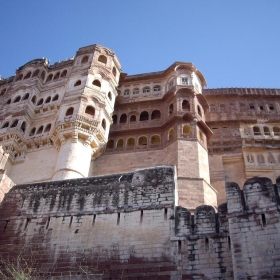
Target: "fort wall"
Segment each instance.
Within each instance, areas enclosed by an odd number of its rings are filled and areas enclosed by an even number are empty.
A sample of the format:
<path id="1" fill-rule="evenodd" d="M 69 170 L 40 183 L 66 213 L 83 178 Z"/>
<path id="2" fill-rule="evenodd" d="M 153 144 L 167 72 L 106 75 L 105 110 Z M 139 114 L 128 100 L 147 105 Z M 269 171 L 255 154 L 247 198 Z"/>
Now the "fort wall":
<path id="1" fill-rule="evenodd" d="M 279 181 L 274 184 L 267 178 L 254 178 L 246 181 L 242 191 L 236 183 L 228 183 L 227 190 L 228 203 L 219 205 L 217 212 L 212 206 L 202 205 L 196 208 L 193 213 L 183 207 L 177 205 L 177 191 L 176 172 L 174 167 L 158 167 L 146 169 L 141 169 L 134 172 L 102 176 L 15 186 L 5 196 L 0 209 L 0 235 L 1 257 L 8 259 L 21 255 L 43 277 L 63 279 L 71 275 L 75 279 L 133 279 L 181 280 L 186 279 L 277 279 L 280 272 L 279 252 L 280 248 L 279 234 L 280 229 L 279 216 Z"/>

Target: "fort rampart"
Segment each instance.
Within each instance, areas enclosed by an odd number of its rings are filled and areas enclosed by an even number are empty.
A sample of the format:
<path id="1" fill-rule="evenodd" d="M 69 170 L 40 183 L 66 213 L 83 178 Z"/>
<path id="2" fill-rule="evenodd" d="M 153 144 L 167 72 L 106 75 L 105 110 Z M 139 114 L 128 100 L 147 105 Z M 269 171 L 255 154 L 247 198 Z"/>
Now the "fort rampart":
<path id="1" fill-rule="evenodd" d="M 19 255 L 38 271 L 42 279 L 136 279 L 178 280 L 183 279 L 280 279 L 280 255 L 279 190 L 280 186 L 278 179 L 275 185 L 268 178 L 254 178 L 246 181 L 242 191 L 236 183 L 229 183 L 227 187 L 227 204 L 220 205 L 216 214 L 213 207 L 204 205 L 197 207 L 193 213 L 177 205 L 176 169 L 172 167 L 157 167 L 121 174 L 14 186 L 5 196 L 0 208 L 0 254 L 3 259 L 8 260 Z"/>

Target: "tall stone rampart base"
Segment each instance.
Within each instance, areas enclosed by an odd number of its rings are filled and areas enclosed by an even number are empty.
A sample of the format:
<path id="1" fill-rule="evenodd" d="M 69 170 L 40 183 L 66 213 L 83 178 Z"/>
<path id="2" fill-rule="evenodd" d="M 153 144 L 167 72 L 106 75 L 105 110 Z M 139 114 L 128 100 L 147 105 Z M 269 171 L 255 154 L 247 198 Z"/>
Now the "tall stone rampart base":
<path id="1" fill-rule="evenodd" d="M 176 171 L 174 167 L 157 167 L 138 170 L 134 172 L 87 178 L 15 186 L 5 196 L 0 209 L 0 258 L 10 260 L 20 255 L 42 278 L 57 279 L 153 279 L 161 280 L 210 279 L 278 279 L 280 274 L 280 266 L 279 179 L 274 185 L 268 178 L 254 178 L 246 181 L 243 192 L 234 182 L 227 185 L 228 204 L 219 205 L 217 214 L 212 206 L 202 205 L 196 208 L 193 213 L 185 208 L 177 206 L 177 192 Z"/>

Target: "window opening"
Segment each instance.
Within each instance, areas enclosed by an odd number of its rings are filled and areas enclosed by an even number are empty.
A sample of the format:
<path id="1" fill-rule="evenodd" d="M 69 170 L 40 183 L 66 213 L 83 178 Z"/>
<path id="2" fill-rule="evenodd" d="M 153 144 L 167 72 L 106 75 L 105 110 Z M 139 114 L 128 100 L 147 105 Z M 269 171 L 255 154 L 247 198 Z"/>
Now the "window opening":
<path id="1" fill-rule="evenodd" d="M 156 92 L 160 92 L 161 90 L 161 89 L 160 85 L 156 85 L 155 87 L 154 85 L 153 91 Z"/>
<path id="2" fill-rule="evenodd" d="M 88 56 L 84 56 L 81 61 L 82 64 L 87 63 L 89 58 Z"/>
<path id="3" fill-rule="evenodd" d="M 186 77 L 182 77 L 181 79 L 181 83 L 184 85 L 188 85 L 188 78 Z"/>
<path id="4" fill-rule="evenodd" d="M 27 100 L 29 97 L 29 93 L 28 93 L 24 95 L 23 100 Z"/>
<path id="5" fill-rule="evenodd" d="M 16 127 L 18 124 L 18 120 L 16 120 L 12 123 L 11 128 L 12 128 Z"/>
<path id="6" fill-rule="evenodd" d="M 142 113 L 141 111 L 140 117 L 140 121 L 145 121 L 149 120 L 149 115 L 147 111 L 143 111 Z"/>
<path id="7" fill-rule="evenodd" d="M 130 122 L 136 122 L 136 116 L 134 115 L 133 114 L 130 118 Z"/>
<path id="8" fill-rule="evenodd" d="M 27 79 L 31 77 L 31 72 L 29 72 L 25 75 L 24 79 Z"/>
<path id="9" fill-rule="evenodd" d="M 127 115 L 126 114 L 122 114 L 120 118 L 120 123 L 126 123 L 127 121 Z"/>
<path id="10" fill-rule="evenodd" d="M 113 124 L 117 124 L 117 115 L 114 115 L 112 116 Z"/>
<path id="11" fill-rule="evenodd" d="M 188 100 L 183 100 L 182 105 L 182 109 L 185 110 L 190 110 L 190 105 Z"/>
<path id="12" fill-rule="evenodd" d="M 104 118 L 102 121 L 102 126 L 105 131 L 106 129 L 106 122 Z"/>
<path id="13" fill-rule="evenodd" d="M 82 85 L 81 84 L 81 80 L 79 80 L 75 82 L 74 87 Z"/>
<path id="14" fill-rule="evenodd" d="M 51 124 L 49 124 L 45 127 L 44 132 L 49 132 L 51 129 Z"/>
<path id="15" fill-rule="evenodd" d="M 151 115 L 151 118 L 152 120 L 156 119 L 160 119 L 161 117 L 161 112 L 158 110 L 154 110 Z"/>
<path id="16" fill-rule="evenodd" d="M 87 114 L 92 116 L 93 118 L 95 115 L 95 108 L 91 106 L 87 106 L 85 112 Z"/>
<path id="17" fill-rule="evenodd" d="M 68 116 L 69 116 L 73 115 L 74 111 L 74 109 L 75 108 L 71 107 L 69 108 L 68 108 L 65 115 Z"/>
<path id="18" fill-rule="evenodd" d="M 173 113 L 174 108 L 173 104 L 174 103 L 170 104 L 169 109 L 169 115 Z"/>
<path id="19" fill-rule="evenodd" d="M 59 97 L 58 95 L 55 95 L 52 100 L 53 101 L 57 101 Z"/>
<path id="20" fill-rule="evenodd" d="M 107 57 L 103 55 L 100 55 L 98 59 L 98 61 L 104 64 L 108 63 L 107 62 Z"/>
<path id="21" fill-rule="evenodd" d="M 13 103 L 16 103 L 20 101 L 20 96 L 17 96 L 14 101 Z"/>
<path id="22" fill-rule="evenodd" d="M 99 87 L 100 89 L 101 85 L 101 82 L 98 80 L 94 80 L 92 84 L 95 86 Z"/>

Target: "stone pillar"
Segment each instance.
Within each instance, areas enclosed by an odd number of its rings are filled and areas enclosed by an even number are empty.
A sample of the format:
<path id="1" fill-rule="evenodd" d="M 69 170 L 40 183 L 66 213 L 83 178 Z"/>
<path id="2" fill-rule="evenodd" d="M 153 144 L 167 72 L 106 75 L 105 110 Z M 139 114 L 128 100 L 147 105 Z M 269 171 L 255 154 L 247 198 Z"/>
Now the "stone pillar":
<path id="1" fill-rule="evenodd" d="M 82 139 L 78 139 L 74 143 L 72 138 L 68 138 L 63 145 L 61 145 L 54 173 L 53 172 L 52 180 L 60 180 L 65 179 L 80 178 L 87 177 L 89 172 L 90 164 L 91 160 L 92 150 L 91 146 L 86 144 Z"/>

